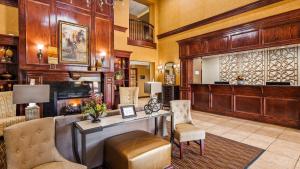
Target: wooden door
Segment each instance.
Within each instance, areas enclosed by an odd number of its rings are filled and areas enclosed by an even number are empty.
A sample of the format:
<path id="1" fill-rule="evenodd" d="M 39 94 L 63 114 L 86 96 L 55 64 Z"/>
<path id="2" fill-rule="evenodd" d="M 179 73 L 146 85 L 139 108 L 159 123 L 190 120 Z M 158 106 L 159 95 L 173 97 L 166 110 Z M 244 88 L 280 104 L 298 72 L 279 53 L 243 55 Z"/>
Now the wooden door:
<path id="1" fill-rule="evenodd" d="M 137 68 L 130 68 L 130 75 L 129 79 L 130 77 L 130 82 L 129 86 L 132 87 L 137 87 L 138 86 L 137 83 Z"/>

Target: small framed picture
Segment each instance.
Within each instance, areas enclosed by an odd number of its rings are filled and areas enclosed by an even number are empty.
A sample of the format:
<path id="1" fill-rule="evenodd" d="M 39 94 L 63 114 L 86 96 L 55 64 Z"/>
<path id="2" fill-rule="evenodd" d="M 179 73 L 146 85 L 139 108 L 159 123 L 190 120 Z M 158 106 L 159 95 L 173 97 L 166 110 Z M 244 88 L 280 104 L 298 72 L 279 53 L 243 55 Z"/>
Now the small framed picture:
<path id="1" fill-rule="evenodd" d="M 138 116 L 136 115 L 135 106 L 133 105 L 129 105 L 127 106 L 121 106 L 120 108 L 123 120 L 124 119 Z"/>

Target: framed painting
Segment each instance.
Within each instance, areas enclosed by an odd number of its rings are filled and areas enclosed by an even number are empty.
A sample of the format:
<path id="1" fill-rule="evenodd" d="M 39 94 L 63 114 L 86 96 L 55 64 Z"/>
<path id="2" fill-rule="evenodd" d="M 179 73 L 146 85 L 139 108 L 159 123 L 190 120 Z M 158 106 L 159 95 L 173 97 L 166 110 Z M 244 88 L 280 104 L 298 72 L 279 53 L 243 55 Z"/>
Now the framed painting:
<path id="1" fill-rule="evenodd" d="M 89 27 L 76 24 L 61 21 L 59 22 L 60 38 L 59 37 L 60 41 L 59 47 L 60 46 L 59 50 L 60 54 L 60 61 L 61 63 L 72 64 L 82 64 L 87 65 L 88 63 L 89 49 L 88 28 Z"/>

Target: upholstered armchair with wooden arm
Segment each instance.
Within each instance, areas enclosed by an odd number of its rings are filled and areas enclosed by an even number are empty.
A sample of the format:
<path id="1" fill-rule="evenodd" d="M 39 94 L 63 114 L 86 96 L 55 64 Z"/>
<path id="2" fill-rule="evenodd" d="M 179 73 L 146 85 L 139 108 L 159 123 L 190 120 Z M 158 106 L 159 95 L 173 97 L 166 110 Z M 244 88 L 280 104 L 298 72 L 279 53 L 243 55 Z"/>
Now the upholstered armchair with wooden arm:
<path id="1" fill-rule="evenodd" d="M 7 169 L 86 169 L 86 167 L 76 163 L 70 162 L 63 158 L 58 152 L 55 146 L 55 123 L 53 118 L 43 118 L 29 121 L 21 123 L 5 128 L 4 133 L 4 137 L 6 146 L 7 164 Z"/>
<path id="2" fill-rule="evenodd" d="M 17 105 L 13 104 L 13 92 L 9 91 L 7 92 L 0 92 L 0 136 L 3 136 L 3 132 L 4 128 L 17 123 L 25 121 L 25 116 L 16 116 L 16 106 Z"/>
<path id="3" fill-rule="evenodd" d="M 200 145 L 200 154 L 203 155 L 204 151 L 204 147 L 205 131 L 195 126 L 192 121 L 191 112 L 190 110 L 191 104 L 190 100 L 173 100 L 175 101 L 170 101 L 170 106 L 172 114 L 172 118 L 171 135 L 171 143 L 177 145 L 180 149 L 180 158 L 184 157 L 183 156 L 183 144 L 185 141 L 189 145 L 189 141 L 194 141 L 198 144 Z M 176 140 L 180 143 L 178 144 L 173 140 Z"/>
<path id="4" fill-rule="evenodd" d="M 128 105 L 135 105 L 135 107 L 138 107 L 138 100 L 139 88 L 137 87 L 120 87 L 120 105 L 119 103 L 118 107 Z"/>

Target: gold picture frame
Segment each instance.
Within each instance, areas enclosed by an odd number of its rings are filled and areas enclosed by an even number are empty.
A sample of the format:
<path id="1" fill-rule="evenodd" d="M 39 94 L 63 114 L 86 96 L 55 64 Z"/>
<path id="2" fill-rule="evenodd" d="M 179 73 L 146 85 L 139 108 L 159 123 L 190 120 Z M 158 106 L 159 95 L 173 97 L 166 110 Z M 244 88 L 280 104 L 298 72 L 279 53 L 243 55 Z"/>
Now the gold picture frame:
<path id="1" fill-rule="evenodd" d="M 60 63 L 71 64 L 77 64 L 88 65 L 89 57 L 89 28 L 86 26 L 76 24 L 63 21 L 59 21 L 59 59 Z"/>

